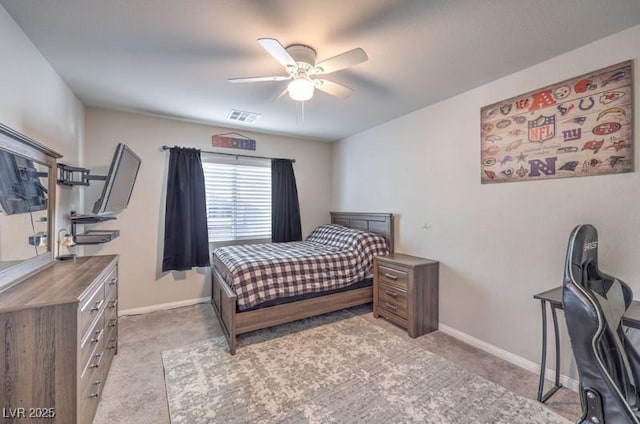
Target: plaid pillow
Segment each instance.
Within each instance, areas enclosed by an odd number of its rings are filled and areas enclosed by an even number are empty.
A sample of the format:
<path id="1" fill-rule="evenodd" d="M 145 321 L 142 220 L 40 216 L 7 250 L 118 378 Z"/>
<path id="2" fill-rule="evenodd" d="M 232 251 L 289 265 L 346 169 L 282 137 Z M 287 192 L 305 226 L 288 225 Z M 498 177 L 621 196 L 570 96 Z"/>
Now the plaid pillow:
<path id="1" fill-rule="evenodd" d="M 310 234 L 306 240 L 344 250 L 356 250 L 361 257 L 366 261 L 371 262 L 373 256 L 386 255 L 389 251 L 386 241 L 381 235 L 339 225 L 335 224 L 326 224 L 318 227 Z"/>
<path id="2" fill-rule="evenodd" d="M 334 224 L 326 224 L 320 226 L 313 230 L 306 240 L 334 247 L 343 250 L 353 248 L 353 243 L 361 231 L 346 227 Z"/>

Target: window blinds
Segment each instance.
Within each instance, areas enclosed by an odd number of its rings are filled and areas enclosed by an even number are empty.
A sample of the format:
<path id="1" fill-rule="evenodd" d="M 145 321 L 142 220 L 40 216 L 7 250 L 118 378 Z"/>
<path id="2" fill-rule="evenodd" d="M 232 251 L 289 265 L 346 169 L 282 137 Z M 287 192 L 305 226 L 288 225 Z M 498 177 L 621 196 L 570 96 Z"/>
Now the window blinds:
<path id="1" fill-rule="evenodd" d="M 208 231 L 209 241 L 214 242 L 237 240 L 271 239 L 271 168 L 269 160 L 257 160 L 245 161 L 224 159 L 203 153 L 202 161 L 205 180 L 207 208 Z"/>

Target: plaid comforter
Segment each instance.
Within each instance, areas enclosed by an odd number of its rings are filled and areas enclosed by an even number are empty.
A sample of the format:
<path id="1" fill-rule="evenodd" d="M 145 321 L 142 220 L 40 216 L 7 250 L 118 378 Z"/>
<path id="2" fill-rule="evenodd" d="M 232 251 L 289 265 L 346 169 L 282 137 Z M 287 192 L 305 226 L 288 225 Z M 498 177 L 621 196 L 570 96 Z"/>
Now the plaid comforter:
<path id="1" fill-rule="evenodd" d="M 372 273 L 372 256 L 388 254 L 388 248 L 382 236 L 337 225 L 330 224 L 317 227 L 305 241 L 298 242 L 229 246 L 215 249 L 214 254 L 227 268 L 230 274 L 225 276 L 238 297 L 238 309 L 243 310 L 273 299 L 341 288 L 364 279 Z"/>

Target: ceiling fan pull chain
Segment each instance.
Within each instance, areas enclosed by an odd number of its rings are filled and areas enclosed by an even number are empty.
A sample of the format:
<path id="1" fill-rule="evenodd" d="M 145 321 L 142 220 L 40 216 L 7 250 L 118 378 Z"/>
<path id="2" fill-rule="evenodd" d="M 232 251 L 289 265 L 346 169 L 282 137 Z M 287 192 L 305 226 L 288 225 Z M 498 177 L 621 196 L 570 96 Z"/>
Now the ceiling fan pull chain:
<path id="1" fill-rule="evenodd" d="M 297 125 L 301 125 L 304 121 L 304 106 L 305 102 L 301 101 L 296 101 L 296 123 Z"/>

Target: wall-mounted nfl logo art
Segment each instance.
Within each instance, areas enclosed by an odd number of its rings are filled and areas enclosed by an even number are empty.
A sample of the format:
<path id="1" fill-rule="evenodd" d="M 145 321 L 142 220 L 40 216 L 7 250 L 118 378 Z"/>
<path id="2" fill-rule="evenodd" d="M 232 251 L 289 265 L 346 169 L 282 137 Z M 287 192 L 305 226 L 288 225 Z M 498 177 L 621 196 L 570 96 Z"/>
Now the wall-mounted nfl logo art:
<path id="1" fill-rule="evenodd" d="M 633 71 L 632 60 L 618 64 L 481 108 L 481 183 L 490 183 L 520 181 L 633 172 Z"/>

